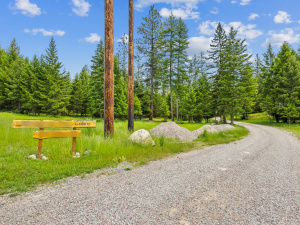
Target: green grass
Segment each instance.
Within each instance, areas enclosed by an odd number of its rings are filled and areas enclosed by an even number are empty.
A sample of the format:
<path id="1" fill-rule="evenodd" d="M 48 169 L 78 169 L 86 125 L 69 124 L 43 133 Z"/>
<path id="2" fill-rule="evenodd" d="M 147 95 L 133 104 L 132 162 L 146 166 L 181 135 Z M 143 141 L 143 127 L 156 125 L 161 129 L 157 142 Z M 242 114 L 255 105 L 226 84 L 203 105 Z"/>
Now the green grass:
<path id="1" fill-rule="evenodd" d="M 279 128 L 293 133 L 300 139 L 300 123 L 298 122 L 290 124 L 284 123 L 283 122 L 277 123 L 274 119 L 271 123 L 270 120 L 270 119 L 267 113 L 254 113 L 256 114 L 251 114 L 247 120 L 244 120 L 236 119 L 236 121 L 244 122 L 249 123 L 265 125 Z"/>
<path id="2" fill-rule="evenodd" d="M 223 144 L 232 142 L 236 140 L 238 140 L 248 135 L 249 133 L 249 131 L 245 128 L 241 126 L 236 126 L 235 124 L 235 129 L 229 130 L 223 132 L 213 133 L 209 133 L 205 131 L 202 135 L 200 135 L 198 139 L 195 140 L 198 141 L 199 141 L 208 145 Z"/>
<path id="3" fill-rule="evenodd" d="M 213 140 L 199 140 L 195 142 L 185 143 L 163 138 L 153 138 L 157 146 L 143 146 L 129 142 L 128 138 L 130 134 L 127 129 L 127 121 L 115 120 L 115 134 L 113 138 L 104 139 L 103 129 L 104 125 L 102 120 L 97 120 L 97 128 L 82 128 L 82 137 L 77 139 L 77 150 L 81 155 L 87 150 L 91 150 L 92 154 L 76 159 L 72 158 L 71 150 L 72 142 L 71 138 L 55 139 L 47 139 L 43 141 L 43 153 L 50 159 L 45 161 L 35 160 L 29 160 L 28 156 L 37 153 L 38 140 L 33 139 L 33 132 L 37 129 L 13 129 L 12 126 L 13 119 L 58 119 L 62 120 L 79 119 L 92 119 L 81 117 L 62 117 L 56 118 L 44 116 L 35 117 L 18 114 L 8 113 L 0 113 L 0 195 L 9 194 L 12 196 L 36 187 L 40 184 L 51 183 L 71 176 L 82 175 L 93 172 L 95 170 L 115 166 L 122 161 L 135 162 L 139 165 L 143 165 L 152 160 L 157 160 L 169 156 L 173 154 L 187 151 L 207 145 L 225 143 L 241 138 L 244 134 L 237 135 L 229 138 L 221 135 Z M 142 129 L 150 130 L 161 122 L 155 122 L 141 121 L 137 120 L 135 123 L 135 130 Z M 185 123 L 180 125 L 191 130 L 197 129 L 205 124 L 189 124 Z"/>

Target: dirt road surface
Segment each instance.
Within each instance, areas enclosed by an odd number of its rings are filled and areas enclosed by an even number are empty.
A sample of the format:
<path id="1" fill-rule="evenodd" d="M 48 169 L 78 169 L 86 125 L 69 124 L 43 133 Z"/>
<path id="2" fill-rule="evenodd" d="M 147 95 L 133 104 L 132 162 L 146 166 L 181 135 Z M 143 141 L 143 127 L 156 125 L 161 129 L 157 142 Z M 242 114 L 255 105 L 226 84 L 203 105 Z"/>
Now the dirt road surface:
<path id="1" fill-rule="evenodd" d="M 227 144 L 208 147 L 187 153 L 180 154 L 170 158 L 149 163 L 148 165 L 128 171 L 124 171 L 111 175 L 105 175 L 97 176 L 98 171 L 84 179 L 77 177 L 69 178 L 64 183 L 11 198 L 0 196 L 0 224 L 136 224 L 300 224 L 300 143 L 298 139 L 287 132 L 275 128 L 258 125 L 242 124 L 250 130 L 250 135 L 242 140 Z"/>

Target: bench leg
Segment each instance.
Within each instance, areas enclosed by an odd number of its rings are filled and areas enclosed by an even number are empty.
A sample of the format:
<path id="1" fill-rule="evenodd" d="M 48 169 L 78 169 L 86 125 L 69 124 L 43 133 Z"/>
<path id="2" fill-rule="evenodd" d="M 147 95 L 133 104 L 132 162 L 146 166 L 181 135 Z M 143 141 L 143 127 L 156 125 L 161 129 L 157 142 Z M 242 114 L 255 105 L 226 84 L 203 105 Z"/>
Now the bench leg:
<path id="1" fill-rule="evenodd" d="M 39 139 L 38 148 L 38 153 L 37 157 L 38 159 L 42 159 L 42 149 L 43 139 Z M 45 129 L 41 128 L 40 127 L 40 131 L 43 131 Z"/>
<path id="2" fill-rule="evenodd" d="M 76 137 L 73 137 L 72 148 L 72 155 L 74 156 L 76 152 Z M 74 127 L 73 130 L 76 130 L 76 127 Z"/>

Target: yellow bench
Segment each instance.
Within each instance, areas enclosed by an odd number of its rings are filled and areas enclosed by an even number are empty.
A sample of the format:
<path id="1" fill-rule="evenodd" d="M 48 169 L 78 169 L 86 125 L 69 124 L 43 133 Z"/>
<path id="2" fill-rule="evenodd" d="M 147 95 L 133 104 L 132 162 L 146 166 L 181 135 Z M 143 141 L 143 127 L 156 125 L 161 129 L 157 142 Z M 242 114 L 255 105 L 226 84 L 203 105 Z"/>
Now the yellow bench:
<path id="1" fill-rule="evenodd" d="M 39 130 L 33 133 L 33 139 L 39 139 L 38 148 L 38 158 L 41 159 L 42 155 L 42 147 L 43 139 L 54 138 L 73 138 L 72 149 L 72 154 L 75 155 L 76 149 L 76 138 L 81 137 L 81 131 L 75 129 L 80 128 L 96 128 L 96 121 L 94 120 L 38 120 L 13 120 L 13 128 L 39 128 Z M 44 128 L 73 128 L 73 130 L 66 130 L 68 131 L 63 130 L 59 131 L 44 131 Z"/>

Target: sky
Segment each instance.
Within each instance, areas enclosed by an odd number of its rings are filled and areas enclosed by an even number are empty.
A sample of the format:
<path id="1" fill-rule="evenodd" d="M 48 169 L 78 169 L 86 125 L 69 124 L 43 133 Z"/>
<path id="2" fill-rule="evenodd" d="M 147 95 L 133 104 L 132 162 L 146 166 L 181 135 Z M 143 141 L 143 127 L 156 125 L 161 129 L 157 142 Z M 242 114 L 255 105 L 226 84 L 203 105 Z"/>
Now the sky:
<path id="1" fill-rule="evenodd" d="M 284 41 L 289 42 L 294 49 L 298 49 L 300 42 L 300 0 L 179 0 L 134 0 L 134 16 L 135 38 L 139 38 L 136 32 L 142 21 L 142 18 L 147 16 L 151 5 L 154 5 L 164 19 L 169 16 L 171 12 L 177 17 L 181 17 L 186 23 L 189 30 L 189 47 L 187 51 L 189 56 L 208 50 L 217 24 L 221 22 L 226 31 L 232 26 L 238 30 L 238 37 L 246 40 L 249 53 L 262 55 L 266 50 L 268 43 L 272 44 L 276 53 Z M 92 57 L 100 40 L 104 38 L 104 0 L 0 0 L 0 47 L 6 49 L 14 37 L 21 49 L 21 54 L 31 59 L 35 54 L 39 56 L 44 54 L 49 45 L 50 39 L 53 35 L 56 42 L 59 58 L 66 70 L 70 72 L 72 78 L 86 65 L 90 66 Z M 114 25 L 115 51 L 122 34 L 128 34 L 128 0 L 114 0 Z"/>

